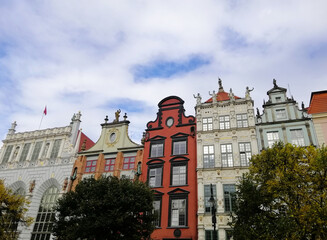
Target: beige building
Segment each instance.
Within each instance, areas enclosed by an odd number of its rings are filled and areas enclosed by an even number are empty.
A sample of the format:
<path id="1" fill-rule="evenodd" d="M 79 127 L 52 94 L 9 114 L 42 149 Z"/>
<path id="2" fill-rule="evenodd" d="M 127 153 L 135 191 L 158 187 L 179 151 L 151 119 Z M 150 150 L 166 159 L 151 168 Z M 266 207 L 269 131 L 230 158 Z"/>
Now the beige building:
<path id="1" fill-rule="evenodd" d="M 217 224 L 216 225 L 218 239 L 229 239 L 229 228 L 228 223 L 230 219 L 230 212 L 233 211 L 235 187 L 239 177 L 248 170 L 249 160 L 252 154 L 257 154 L 258 150 L 255 125 L 255 119 L 253 105 L 253 101 L 250 96 L 251 90 L 247 87 L 245 93 L 245 97 L 241 98 L 234 95 L 231 88 L 229 93 L 224 91 L 221 80 L 219 78 L 219 89 L 217 95 L 214 90 L 211 98 L 204 102 L 201 102 L 201 97 L 198 93 L 196 106 L 197 132 L 197 170 L 198 192 L 198 239 L 201 240 L 213 239 L 214 231 L 213 233 L 212 215 L 209 201 L 211 194 L 210 184 L 212 184 L 213 195 L 215 199 Z"/>
<path id="2" fill-rule="evenodd" d="M 321 147 L 324 143 L 325 147 L 327 143 L 327 90 L 323 90 L 325 91 L 313 92 L 312 92 L 310 101 L 310 105 L 308 109 L 308 113 L 312 115 L 312 118 L 319 146 Z"/>

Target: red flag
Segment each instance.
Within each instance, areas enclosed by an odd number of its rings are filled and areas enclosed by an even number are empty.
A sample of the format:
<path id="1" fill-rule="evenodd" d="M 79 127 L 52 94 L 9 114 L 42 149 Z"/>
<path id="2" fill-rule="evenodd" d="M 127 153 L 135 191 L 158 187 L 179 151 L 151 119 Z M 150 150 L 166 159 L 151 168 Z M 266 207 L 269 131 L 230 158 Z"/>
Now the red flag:
<path id="1" fill-rule="evenodd" d="M 47 108 L 46 105 L 43 113 L 45 114 L 43 115 L 47 115 Z"/>

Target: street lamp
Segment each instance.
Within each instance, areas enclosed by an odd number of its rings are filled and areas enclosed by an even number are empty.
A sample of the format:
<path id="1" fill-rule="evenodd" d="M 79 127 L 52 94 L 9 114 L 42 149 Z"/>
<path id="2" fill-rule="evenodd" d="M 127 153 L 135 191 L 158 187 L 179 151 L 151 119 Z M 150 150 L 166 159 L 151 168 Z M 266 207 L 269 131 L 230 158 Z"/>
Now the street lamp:
<path id="1" fill-rule="evenodd" d="M 213 189 L 212 184 L 210 184 L 210 188 L 211 194 L 209 201 L 211 207 L 212 221 L 213 229 L 214 227 L 213 238 L 215 240 L 217 240 L 216 231 L 216 205 L 215 200 L 213 196 Z"/>

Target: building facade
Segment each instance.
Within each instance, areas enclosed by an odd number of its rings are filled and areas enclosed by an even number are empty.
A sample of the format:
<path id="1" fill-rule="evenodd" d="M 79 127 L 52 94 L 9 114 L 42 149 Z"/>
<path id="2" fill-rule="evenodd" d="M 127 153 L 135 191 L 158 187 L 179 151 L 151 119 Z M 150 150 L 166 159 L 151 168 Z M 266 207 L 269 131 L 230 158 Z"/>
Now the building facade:
<path id="1" fill-rule="evenodd" d="M 278 86 L 275 79 L 273 81 L 273 88 L 268 91 L 269 100 L 263 104 L 263 111 L 262 115 L 257 108 L 256 124 L 258 139 L 258 145 L 260 150 L 270 147 L 276 142 L 281 141 L 285 143 L 289 143 L 301 146 L 305 146 L 312 145 L 317 146 L 316 135 L 311 117 L 307 112 L 302 103 L 302 109 L 299 109 L 298 104 L 293 98 L 288 98 L 286 94 L 287 89 Z"/>
<path id="2" fill-rule="evenodd" d="M 184 101 L 180 98 L 175 96 L 171 96 L 160 101 L 156 120 L 147 123 L 144 146 L 144 156 L 141 179 L 147 182 L 153 190 L 155 195 L 154 204 L 155 211 L 158 215 L 156 222 L 156 229 L 150 237 L 155 240 L 172 239 L 197 239 L 197 219 L 196 215 L 197 209 L 196 161 L 196 138 L 195 140 L 196 127 L 195 118 L 192 116 L 185 116 Z"/>
<path id="3" fill-rule="evenodd" d="M 106 115 L 105 122 L 101 124 L 102 128 L 101 134 L 98 141 L 92 147 L 87 150 L 79 152 L 78 157 L 74 164 L 71 174 L 71 183 L 68 189 L 74 189 L 78 182 L 87 177 L 92 177 L 97 178 L 101 176 L 111 176 L 124 177 L 133 179 L 140 173 L 140 169 L 143 158 L 143 145 L 134 143 L 129 137 L 128 132 L 128 128 L 130 121 L 128 122 L 126 112 L 121 121 L 120 119 L 120 109 L 115 114 L 115 118 L 111 123 Z"/>
<path id="4" fill-rule="evenodd" d="M 230 220 L 230 214 L 233 210 L 234 202 L 235 185 L 242 174 L 248 171 L 249 161 L 252 155 L 258 153 L 258 149 L 256 135 L 253 102 L 250 96 L 251 91 L 247 86 L 245 96 L 241 98 L 234 95 L 231 88 L 229 93 L 225 92 L 222 85 L 222 81 L 219 79 L 219 89 L 217 95 L 214 90 L 211 98 L 202 103 L 200 94 L 196 95 L 197 103 L 195 108 L 196 112 L 197 128 L 197 171 L 198 193 L 198 240 L 211 240 L 217 235 L 217 239 L 230 239 L 230 235 L 228 223 Z M 212 213 L 212 206 L 209 201 L 212 193 L 214 200 L 216 213 Z M 216 217 L 215 232 L 214 230 L 212 214 Z"/>
<path id="5" fill-rule="evenodd" d="M 79 130 L 81 114 L 78 113 L 73 116 L 71 123 L 67 126 L 48 129 L 16 133 L 16 122 L 13 123 L 3 143 L 0 159 L 0 178 L 4 180 L 5 185 L 13 190 L 13 192 L 20 194 L 26 197 L 30 202 L 27 215 L 34 218 L 33 224 L 27 228 L 19 226 L 18 229 L 21 233 L 18 239 L 52 239 L 51 232 L 51 219 L 55 216 L 52 208 L 62 193 L 66 192 L 72 167 L 76 158 L 76 154 L 80 149 L 83 141 L 85 146 L 93 143 Z"/>
<path id="6" fill-rule="evenodd" d="M 308 110 L 308 113 L 311 114 L 316 134 L 317 138 L 318 144 L 321 147 L 324 143 L 325 147 L 327 143 L 327 90 L 323 90 L 325 91 L 312 92 L 311 96 L 310 103 Z"/>

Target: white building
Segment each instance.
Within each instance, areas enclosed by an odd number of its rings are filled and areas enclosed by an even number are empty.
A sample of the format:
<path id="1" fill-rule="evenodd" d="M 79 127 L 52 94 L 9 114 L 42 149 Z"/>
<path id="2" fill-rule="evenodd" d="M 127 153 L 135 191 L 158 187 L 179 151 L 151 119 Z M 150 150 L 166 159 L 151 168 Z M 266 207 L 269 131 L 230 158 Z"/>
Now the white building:
<path id="1" fill-rule="evenodd" d="M 20 226 L 18 228 L 21 232 L 19 239 L 51 239 L 51 219 L 54 215 L 52 208 L 59 196 L 67 190 L 69 179 L 75 159 L 80 147 L 80 143 L 88 139 L 79 129 L 81 113 L 78 113 L 73 116 L 71 123 L 67 126 L 28 132 L 15 133 L 16 122 L 14 122 L 9 130 L 1 150 L 0 159 L 0 178 L 4 180 L 5 185 L 13 190 L 13 192 L 23 195 L 29 199 L 30 203 L 27 215 L 33 217 L 34 221 L 32 225 L 27 228 Z"/>
<path id="2" fill-rule="evenodd" d="M 229 228 L 228 223 L 230 219 L 230 212 L 233 211 L 233 198 L 235 190 L 235 185 L 244 172 L 248 170 L 249 159 L 252 154 L 257 154 L 258 150 L 255 125 L 255 119 L 253 105 L 253 101 L 250 96 L 251 89 L 246 88 L 245 97 L 241 98 L 234 96 L 231 88 L 229 93 L 225 92 L 219 78 L 219 89 L 217 95 L 214 90 L 209 100 L 201 103 L 201 97 L 198 93 L 196 109 L 197 129 L 197 170 L 198 192 L 198 239 L 201 240 L 213 239 L 213 230 L 211 209 L 208 201 L 211 195 L 210 184 L 213 186 L 213 193 L 215 200 L 217 210 L 216 215 L 217 221 L 216 226 L 218 239 L 229 239 L 228 232 Z"/>

